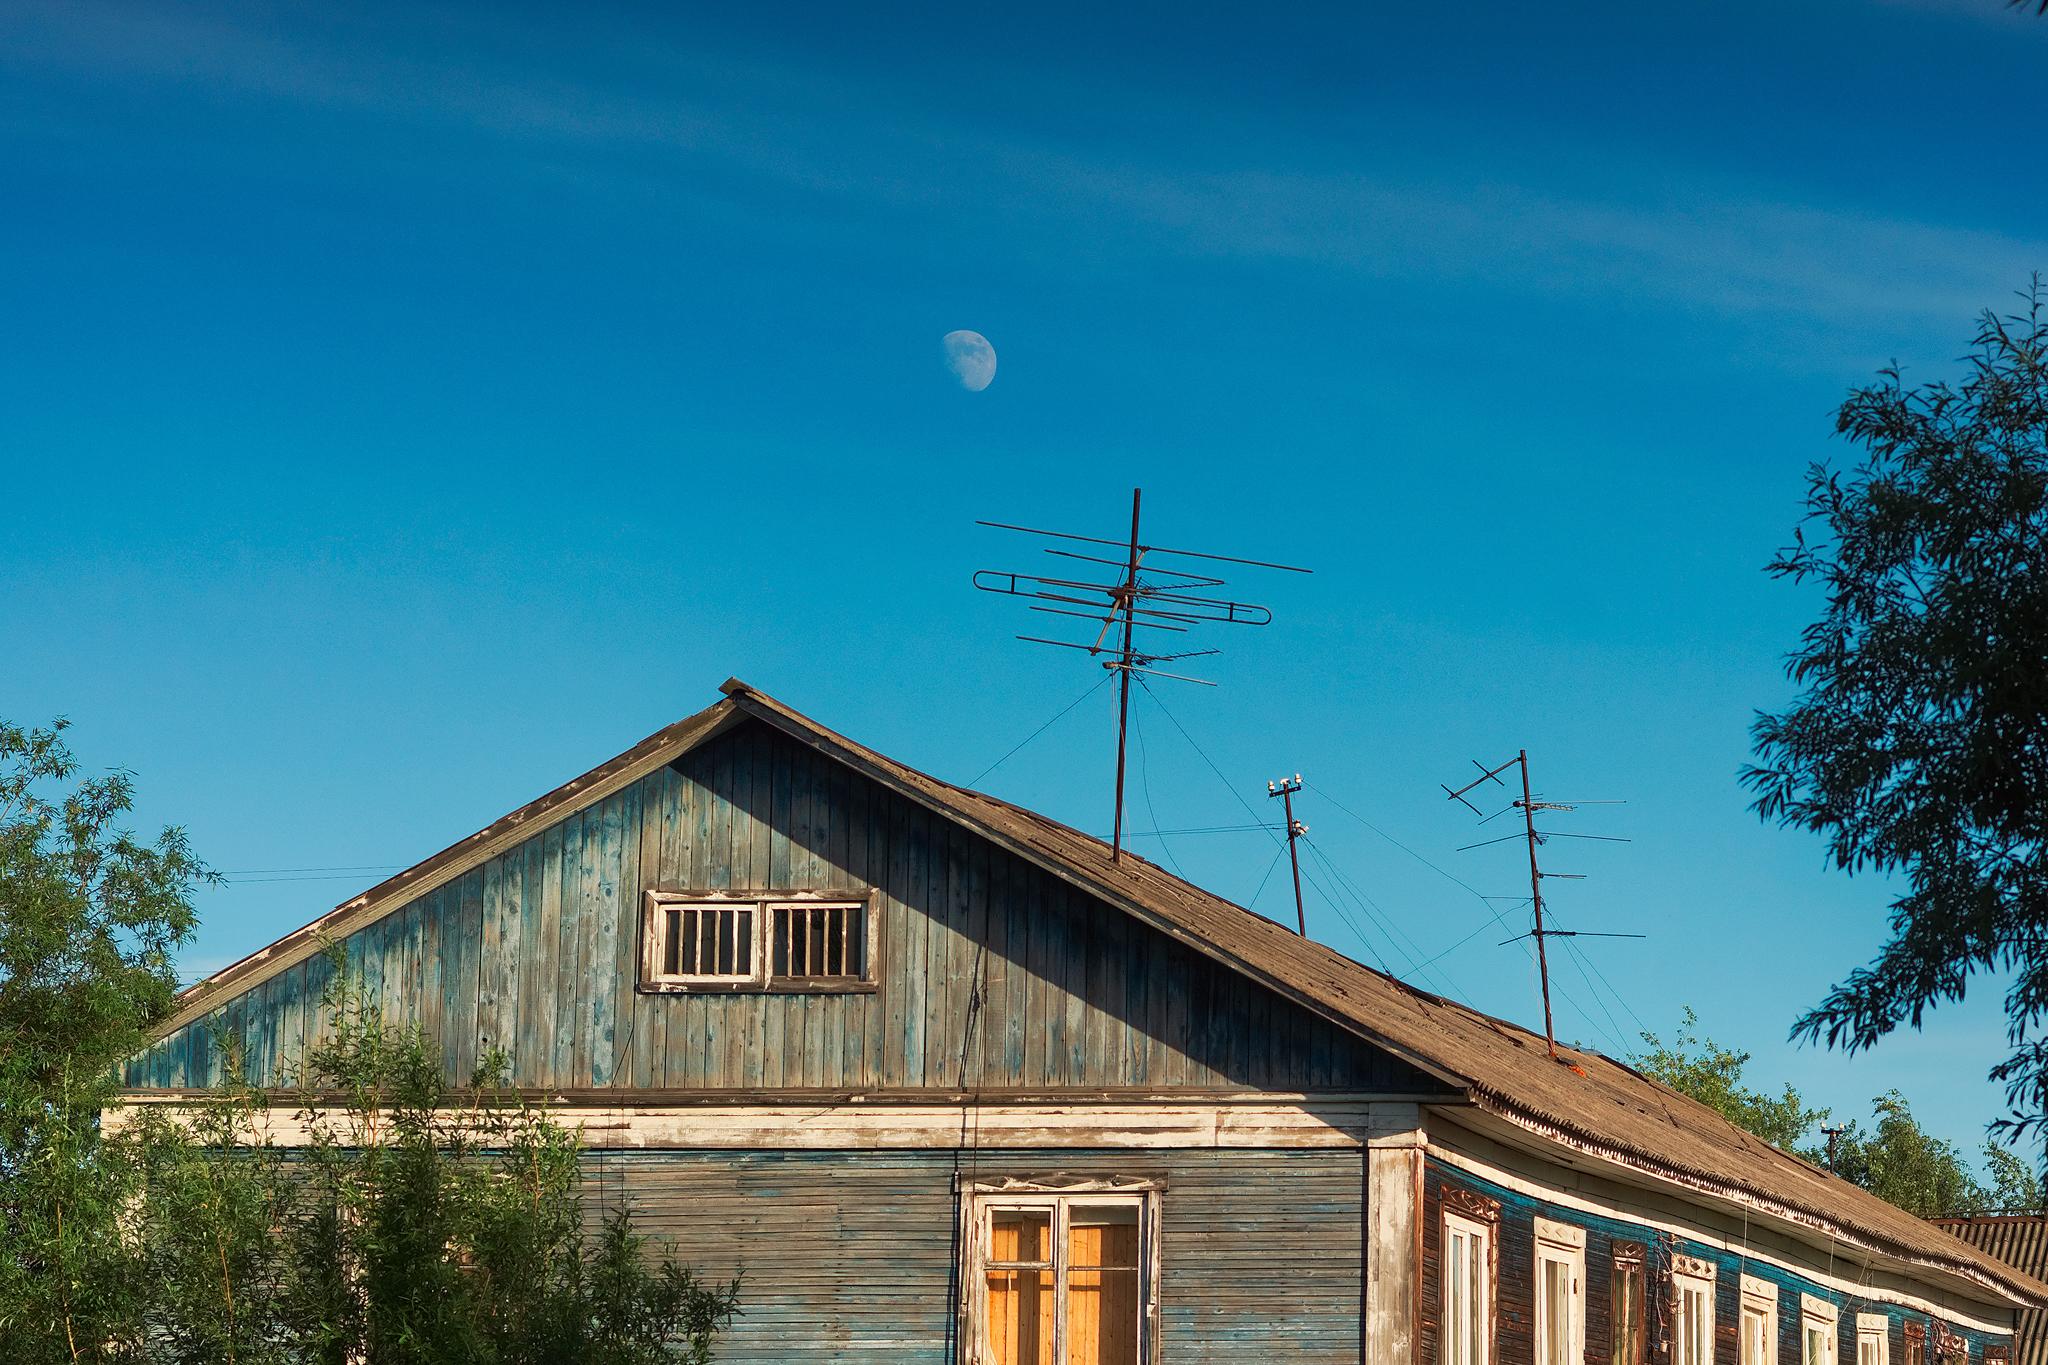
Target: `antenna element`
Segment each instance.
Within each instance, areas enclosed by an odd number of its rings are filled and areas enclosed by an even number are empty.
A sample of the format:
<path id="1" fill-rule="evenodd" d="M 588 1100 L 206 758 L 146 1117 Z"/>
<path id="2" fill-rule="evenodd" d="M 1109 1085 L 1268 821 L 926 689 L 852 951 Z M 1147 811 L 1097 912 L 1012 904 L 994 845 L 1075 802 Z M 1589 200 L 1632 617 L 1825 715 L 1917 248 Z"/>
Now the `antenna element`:
<path id="1" fill-rule="evenodd" d="M 1032 610 L 1093 621 L 1099 626 L 1091 642 L 1018 635 L 1027 642 L 1085 651 L 1119 674 L 1112 862 L 1121 860 L 1130 684 L 1133 673 L 1213 687 L 1213 682 L 1156 668 L 1157 664 L 1213 655 L 1213 648 L 1158 652 L 1137 644 L 1134 632 L 1140 629 L 1185 633 L 1203 622 L 1260 626 L 1271 623 L 1272 611 L 1262 606 L 1203 596 L 1193 591 L 1224 586 L 1222 579 L 1176 567 L 1147 564 L 1147 557 L 1171 557 L 1302 573 L 1310 570 L 1277 563 L 1143 544 L 1140 539 L 1141 489 L 1133 489 L 1129 538 L 1116 540 L 988 521 L 976 524 L 1066 541 L 1117 547 L 1123 553 L 1117 560 L 1049 547 L 1046 552 L 1063 559 L 1110 566 L 1120 571 L 1113 583 L 985 570 L 973 574 L 973 585 L 980 590 L 1029 599 Z"/>

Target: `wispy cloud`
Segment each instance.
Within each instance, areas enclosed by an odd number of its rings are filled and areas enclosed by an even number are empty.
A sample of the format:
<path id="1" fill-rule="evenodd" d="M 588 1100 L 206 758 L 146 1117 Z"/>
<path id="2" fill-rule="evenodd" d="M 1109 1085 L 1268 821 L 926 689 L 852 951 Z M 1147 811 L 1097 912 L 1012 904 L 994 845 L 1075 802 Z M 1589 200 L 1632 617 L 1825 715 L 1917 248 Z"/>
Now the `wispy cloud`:
<path id="1" fill-rule="evenodd" d="M 563 148 L 635 150 L 822 197 L 970 223 L 1000 222 L 1049 243 L 1110 239 L 1199 259 L 1319 268 L 1353 277 L 1481 284 L 1546 297 L 1665 306 L 1881 337 L 1936 326 L 1944 333 L 2048 261 L 2048 242 L 1964 225 L 1924 222 L 1716 184 L 1682 198 L 1628 193 L 1629 177 L 1617 169 L 1614 195 L 1573 197 L 1507 181 L 1454 182 L 1461 167 L 1424 180 L 1337 171 L 1111 161 L 1100 148 L 1030 143 L 978 125 L 952 107 L 905 115 L 903 92 L 863 87 L 840 76 L 747 63 L 727 53 L 634 52 L 629 67 L 642 79 L 601 84 L 379 50 L 362 40 L 313 42 L 184 10 L 28 3 L 12 11 L 12 59 L 239 90 L 254 96 L 351 109 L 386 119 L 433 121 L 532 144 L 554 166 Z M 1337 150 L 1286 148 L 1295 166 L 1341 164 Z"/>

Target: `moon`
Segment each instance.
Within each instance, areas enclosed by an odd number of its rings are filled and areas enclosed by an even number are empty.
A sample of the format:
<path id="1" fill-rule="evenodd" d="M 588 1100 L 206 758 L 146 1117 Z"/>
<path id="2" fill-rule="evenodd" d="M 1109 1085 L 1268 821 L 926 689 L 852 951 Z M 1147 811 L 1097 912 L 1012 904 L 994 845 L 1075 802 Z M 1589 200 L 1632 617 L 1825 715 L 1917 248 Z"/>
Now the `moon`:
<path id="1" fill-rule="evenodd" d="M 997 367 L 997 356 L 994 348 L 984 336 L 975 331 L 962 329 L 946 333 L 942 342 L 946 365 L 964 389 L 973 392 L 985 390 L 994 379 Z"/>

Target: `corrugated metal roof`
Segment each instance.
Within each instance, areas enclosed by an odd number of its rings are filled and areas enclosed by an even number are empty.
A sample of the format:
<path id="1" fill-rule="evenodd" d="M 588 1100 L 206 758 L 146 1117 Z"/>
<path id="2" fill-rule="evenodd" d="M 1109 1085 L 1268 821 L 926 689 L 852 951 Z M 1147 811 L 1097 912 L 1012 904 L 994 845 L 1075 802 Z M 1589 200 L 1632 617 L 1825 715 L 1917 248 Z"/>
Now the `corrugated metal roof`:
<path id="1" fill-rule="evenodd" d="M 2016 1268 L 2036 1277 L 2048 1277 L 2048 1214 L 2005 1214 L 1944 1218 L 1929 1220 L 1953 1235 Z M 2014 1343 L 2013 1365 L 2048 1365 L 2048 1313 L 2037 1307 L 2019 1311 Z"/>

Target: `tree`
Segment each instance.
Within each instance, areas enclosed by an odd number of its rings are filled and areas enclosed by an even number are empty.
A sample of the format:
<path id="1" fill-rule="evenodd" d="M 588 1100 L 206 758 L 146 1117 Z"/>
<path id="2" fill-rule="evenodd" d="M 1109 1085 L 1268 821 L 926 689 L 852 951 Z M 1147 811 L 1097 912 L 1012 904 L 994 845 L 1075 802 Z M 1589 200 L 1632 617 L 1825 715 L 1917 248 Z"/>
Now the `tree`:
<path id="1" fill-rule="evenodd" d="M 1786 1151 L 1801 1151 L 1800 1142 L 1828 1112 L 1808 1108 L 1789 1082 L 1778 1097 L 1746 1087 L 1741 1080 L 1751 1054 L 1726 1048 L 1698 1034 L 1695 1010 L 1686 1006 L 1679 1030 L 1668 1045 L 1655 1034 L 1641 1034 L 1647 1050 L 1633 1059 L 1638 1070 L 1717 1111 L 1734 1124 Z"/>
<path id="2" fill-rule="evenodd" d="M 1923 1217 L 1979 1212 L 1990 1203 L 1989 1195 L 1973 1174 L 1954 1144 L 1926 1133 L 1915 1120 L 1906 1101 L 1896 1089 L 1873 1099 L 1874 1129 L 1866 1130 L 1858 1123 L 1850 1123 L 1835 1143 L 1835 1172 L 1910 1213 Z"/>
<path id="3" fill-rule="evenodd" d="M 0 1192 L 0 1334 L 15 1361 L 92 1359 L 133 1335 L 142 1286 L 117 1217 L 133 1198 L 135 1170 L 100 1141 L 97 1115 L 113 1089 L 112 1069 L 170 1009 L 176 986 L 173 954 L 193 933 L 193 890 L 210 875 L 191 853 L 182 830 L 168 829 L 146 844 L 119 827 L 132 805 L 132 778 L 123 771 L 81 780 L 61 722 L 33 731 L 0 721 Z"/>
<path id="4" fill-rule="evenodd" d="M 1890 935 L 1870 964 L 1853 970 L 1795 1025 L 1793 1033 L 1856 1052 L 1946 1001 L 1960 1000 L 1978 972 L 2010 972 L 2005 1005 L 2013 1051 L 1991 1069 L 2014 1113 L 1999 1129 L 2012 1135 L 2048 1120 L 2048 1045 L 2038 1034 L 2048 1006 L 2048 649 L 2048 317 L 2038 276 L 2016 316 L 1983 315 L 1961 381 L 1907 387 L 1895 367 L 1849 396 L 1838 413 L 1837 430 L 1866 453 L 1847 475 L 1819 464 L 1810 469 L 1804 526 L 1768 567 L 1774 575 L 1821 588 L 1826 604 L 1786 664 L 1801 693 L 1785 711 L 1758 716 L 1752 732 L 1759 761 L 1744 773 L 1761 817 L 1822 834 L 1831 860 L 1846 871 L 1875 870 L 1898 878 L 1902 888 L 1890 906 Z"/>
<path id="5" fill-rule="evenodd" d="M 388 1026 L 337 960 L 323 1043 L 303 1060 L 296 1114 L 311 1141 L 287 1153 L 267 1140 L 267 1096 L 244 1085 L 231 1050 L 224 1084 L 204 1103 L 172 1111 L 152 1107 L 138 1115 L 131 1139 L 147 1173 L 131 1220 L 148 1275 L 161 1286 L 148 1316 L 152 1361 L 398 1365 L 541 1365 L 570 1360 L 597 1365 L 705 1365 L 717 1335 L 738 1312 L 738 1280 L 707 1285 L 669 1253 L 654 1260 L 623 1209 L 592 1218 L 578 1134 L 504 1089 L 504 1054 L 487 1053 L 467 1087 L 450 1088 L 435 1046 L 419 1029 Z"/>

